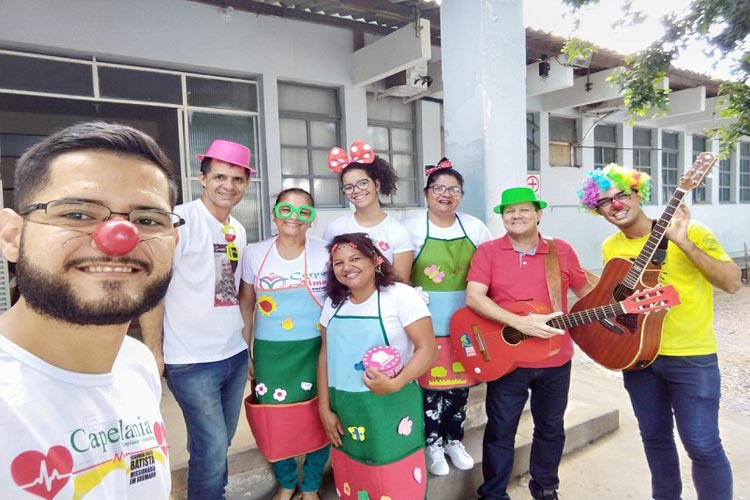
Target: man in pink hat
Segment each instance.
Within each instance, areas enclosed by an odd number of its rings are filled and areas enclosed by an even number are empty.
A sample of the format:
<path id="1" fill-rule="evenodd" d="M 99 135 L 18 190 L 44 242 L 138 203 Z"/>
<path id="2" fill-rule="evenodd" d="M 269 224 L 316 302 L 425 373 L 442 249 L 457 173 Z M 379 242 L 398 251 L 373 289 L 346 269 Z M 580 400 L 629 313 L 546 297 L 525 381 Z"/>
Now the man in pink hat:
<path id="1" fill-rule="evenodd" d="M 240 144 L 225 140 L 215 140 L 204 155 L 196 156 L 201 161 L 199 178 L 203 191 L 200 199 L 177 206 L 174 210 L 187 222 L 180 230 L 180 238 L 173 262 L 173 277 L 162 306 L 141 318 L 141 328 L 145 342 L 152 351 L 165 375 L 169 387 L 183 411 L 188 435 L 188 498 L 204 500 L 223 499 L 227 478 L 227 452 L 235 431 L 242 403 L 248 368 L 248 345 L 242 334 L 243 322 L 236 294 L 240 277 L 238 266 L 240 251 L 246 247 L 246 233 L 242 224 L 231 215 L 232 209 L 243 199 L 251 174 L 256 173 L 250 166 L 250 149 Z"/>

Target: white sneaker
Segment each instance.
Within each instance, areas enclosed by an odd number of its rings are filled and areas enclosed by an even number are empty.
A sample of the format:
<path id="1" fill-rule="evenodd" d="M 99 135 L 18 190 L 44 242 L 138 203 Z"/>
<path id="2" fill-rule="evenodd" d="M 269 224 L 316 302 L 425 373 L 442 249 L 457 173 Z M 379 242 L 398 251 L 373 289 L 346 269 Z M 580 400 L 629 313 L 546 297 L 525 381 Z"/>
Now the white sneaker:
<path id="1" fill-rule="evenodd" d="M 457 440 L 449 442 L 445 448 L 445 452 L 448 456 L 455 467 L 461 470 L 468 470 L 474 467 L 474 460 L 467 452 L 462 442 Z"/>
<path id="2" fill-rule="evenodd" d="M 445 453 L 443 447 L 438 444 L 435 444 L 427 446 L 428 464 L 428 469 L 431 474 L 438 476 L 444 476 L 449 474 L 449 466 L 445 458 Z"/>

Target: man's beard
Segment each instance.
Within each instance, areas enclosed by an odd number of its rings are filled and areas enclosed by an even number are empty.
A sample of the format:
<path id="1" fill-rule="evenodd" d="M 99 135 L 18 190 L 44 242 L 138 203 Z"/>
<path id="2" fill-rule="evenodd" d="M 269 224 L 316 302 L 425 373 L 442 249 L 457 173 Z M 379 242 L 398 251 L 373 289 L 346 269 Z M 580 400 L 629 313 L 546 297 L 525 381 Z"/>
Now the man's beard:
<path id="1" fill-rule="evenodd" d="M 122 283 L 115 280 L 104 282 L 101 291 L 101 299 L 95 302 L 82 302 L 77 296 L 70 284 L 62 277 L 53 275 L 33 265 L 26 259 L 22 246 L 16 266 L 16 282 L 19 291 L 31 309 L 40 314 L 65 322 L 78 325 L 114 325 L 127 323 L 155 307 L 164 298 L 171 278 L 171 269 L 163 275 L 157 277 L 145 286 L 140 297 L 134 298 L 121 291 Z M 130 259 L 122 258 L 104 261 L 99 265 L 116 265 L 116 262 L 125 263 Z M 143 267 L 143 263 L 138 260 L 143 272 L 148 272 L 150 266 Z M 73 267 L 68 263 L 67 268 Z"/>

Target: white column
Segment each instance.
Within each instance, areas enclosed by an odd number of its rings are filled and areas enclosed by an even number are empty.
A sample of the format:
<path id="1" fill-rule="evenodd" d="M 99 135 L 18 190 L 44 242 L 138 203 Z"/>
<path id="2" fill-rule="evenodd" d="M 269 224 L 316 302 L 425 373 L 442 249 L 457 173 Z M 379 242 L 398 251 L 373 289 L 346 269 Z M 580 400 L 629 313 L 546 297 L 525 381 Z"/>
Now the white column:
<path id="1" fill-rule="evenodd" d="M 466 179 L 465 192 L 460 209 L 485 220 L 495 235 L 503 232 L 500 218 L 491 211 L 499 203 L 501 191 L 506 188 L 525 185 L 526 171 L 525 74 L 525 32 L 523 18 L 522 0 L 485 0 L 481 1 L 445 0 L 441 7 L 442 75 L 444 84 L 444 109 L 446 153 Z"/>

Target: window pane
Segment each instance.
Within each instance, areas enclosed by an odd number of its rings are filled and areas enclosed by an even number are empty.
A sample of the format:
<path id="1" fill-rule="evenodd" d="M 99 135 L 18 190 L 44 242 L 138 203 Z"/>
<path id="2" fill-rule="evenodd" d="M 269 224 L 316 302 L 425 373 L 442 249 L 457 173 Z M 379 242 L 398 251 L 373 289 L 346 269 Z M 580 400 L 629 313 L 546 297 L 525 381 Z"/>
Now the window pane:
<path id="1" fill-rule="evenodd" d="M 679 145 L 678 142 L 678 133 L 663 132 L 662 140 L 663 148 L 677 150 Z"/>
<path id="2" fill-rule="evenodd" d="M 392 203 L 395 205 L 412 205 L 416 204 L 415 188 L 417 184 L 413 181 L 406 181 L 402 180 L 398 182 L 398 189 L 396 194 L 392 196 Z"/>
<path id="3" fill-rule="evenodd" d="M 633 131 L 633 139 L 634 145 L 638 146 L 651 147 L 652 143 L 652 132 L 650 129 L 636 128 Z"/>
<path id="4" fill-rule="evenodd" d="M 340 116 L 336 90 L 325 88 L 291 84 L 280 83 L 278 89 L 279 109 L 282 111 L 292 111 L 321 114 L 330 117 L 338 117 Z"/>
<path id="5" fill-rule="evenodd" d="M 410 155 L 402 155 L 394 154 L 392 156 L 392 160 L 391 164 L 397 173 L 399 177 L 403 179 L 410 178 L 414 178 L 414 157 Z"/>
<path id="6" fill-rule="evenodd" d="M 101 66 L 98 69 L 100 93 L 102 97 L 119 98 L 133 100 L 178 104 L 182 104 L 182 89 L 180 75 Z"/>
<path id="7" fill-rule="evenodd" d="M 310 186 L 309 179 L 305 178 L 284 178 L 282 181 L 282 189 L 297 188 L 304 189 L 305 191 L 310 192 Z"/>
<path id="8" fill-rule="evenodd" d="M 326 122 L 310 121 L 310 145 L 312 146 L 332 148 L 337 145 L 337 135 L 336 124 L 332 122 Z"/>
<path id="9" fill-rule="evenodd" d="M 392 143 L 391 147 L 393 151 L 412 152 L 414 148 L 413 132 L 407 129 L 393 128 L 391 130 L 391 134 Z"/>
<path id="10" fill-rule="evenodd" d="M 705 137 L 697 136 L 693 136 L 692 140 L 693 148 L 693 152 L 696 157 L 699 153 L 707 151 L 707 142 Z"/>
<path id="11" fill-rule="evenodd" d="M 194 106 L 227 109 L 234 109 L 250 111 L 258 111 L 257 94 L 257 86 L 252 83 L 193 77 L 186 77 L 188 105 Z"/>
<path id="12" fill-rule="evenodd" d="M 328 155 L 328 151 L 318 150 L 314 150 L 311 152 L 312 156 L 312 174 L 316 176 L 328 176 L 333 175 L 329 169 L 327 159 Z"/>
<path id="13" fill-rule="evenodd" d="M 367 114 L 369 120 L 390 122 L 399 123 L 414 123 L 414 105 L 411 103 L 404 104 L 400 98 L 386 97 L 382 97 L 377 100 L 373 94 L 367 94 Z"/>
<path id="14" fill-rule="evenodd" d="M 280 118 L 280 140 L 282 145 L 308 146 L 307 136 L 306 122 L 303 120 L 284 118 Z"/>
<path id="15" fill-rule="evenodd" d="M 377 154 L 383 155 L 386 151 L 390 150 L 388 138 L 388 129 L 385 127 L 377 127 L 369 126 L 368 129 L 369 142 Z"/>
<path id="16" fill-rule="evenodd" d="M 45 92 L 69 95 L 86 96 L 94 96 L 93 88 L 92 66 L 88 64 L 83 64 L 6 54 L 0 54 L 0 88 L 37 92 Z"/>
<path id="17" fill-rule="evenodd" d="M 281 165 L 282 175 L 300 175 L 305 176 L 309 174 L 308 157 L 308 153 L 306 149 L 281 148 Z"/>
<path id="18" fill-rule="evenodd" d="M 341 197 L 338 179 L 323 179 L 317 178 L 313 180 L 316 206 L 325 207 L 341 207 Z"/>
<path id="19" fill-rule="evenodd" d="M 576 133 L 576 123 L 575 119 L 562 117 L 550 116 L 549 121 L 549 131 L 550 141 L 557 142 L 563 142 L 573 144 L 577 142 Z"/>
<path id="20" fill-rule="evenodd" d="M 594 131 L 595 141 L 598 142 L 603 142 L 612 144 L 616 143 L 616 126 L 612 125 L 597 125 Z"/>

